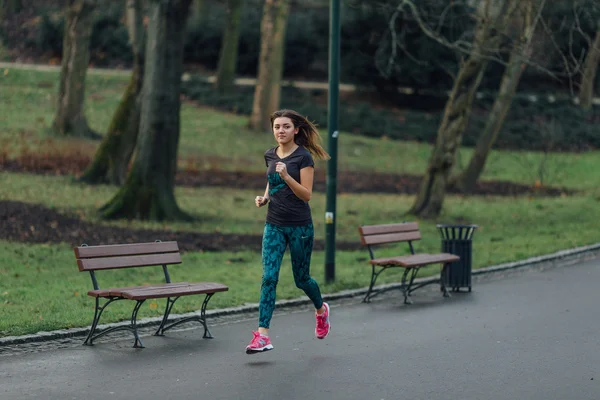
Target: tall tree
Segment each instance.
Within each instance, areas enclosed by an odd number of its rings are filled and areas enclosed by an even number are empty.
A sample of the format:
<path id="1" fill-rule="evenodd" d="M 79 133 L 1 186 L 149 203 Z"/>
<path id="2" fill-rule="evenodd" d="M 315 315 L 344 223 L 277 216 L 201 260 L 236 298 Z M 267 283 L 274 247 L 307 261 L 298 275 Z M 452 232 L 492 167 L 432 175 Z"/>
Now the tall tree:
<path id="1" fill-rule="evenodd" d="M 141 106 L 141 98 L 144 58 L 145 32 L 143 20 L 144 16 L 143 7 L 144 0 L 126 0 L 126 19 L 133 56 L 133 69 L 129 84 L 115 113 L 109 126 L 108 131 L 97 151 L 92 162 L 80 178 L 81 181 L 89 183 L 108 183 L 119 185 L 124 183 L 132 154 L 136 144 L 140 124 Z"/>
<path id="2" fill-rule="evenodd" d="M 132 166 L 125 183 L 112 199 L 100 211 L 105 218 L 129 218 L 159 220 L 173 220 L 190 218 L 177 206 L 174 191 L 180 128 L 180 115 L 181 103 L 180 98 L 181 78 L 183 71 L 183 48 L 186 29 L 185 22 L 188 15 L 191 0 L 149 0 L 149 21 L 145 57 L 140 130 Z"/>
<path id="3" fill-rule="evenodd" d="M 100 137 L 89 128 L 84 114 L 85 82 L 90 56 L 89 44 L 93 26 L 93 19 L 98 0 L 68 0 L 66 9 L 65 28 L 63 42 L 63 52 L 56 115 L 53 124 L 53 130 L 62 135 L 89 137 Z"/>
<path id="4" fill-rule="evenodd" d="M 594 93 L 594 88 L 598 65 L 600 61 L 600 18 L 597 22 L 597 29 L 595 39 L 590 44 L 583 68 L 579 94 L 579 103 L 582 108 L 586 110 L 591 109 Z"/>
<path id="5" fill-rule="evenodd" d="M 462 171 L 456 180 L 455 185 L 464 193 L 471 193 L 474 188 L 479 177 L 483 171 L 490 151 L 497 138 L 507 114 L 510 108 L 525 66 L 525 61 L 530 51 L 531 43 L 538 22 L 547 0 L 521 0 L 519 12 L 515 14 L 516 22 L 509 26 L 518 26 L 517 38 L 514 43 L 510 58 L 503 75 L 499 90 L 488 116 L 484 129 L 478 139 L 476 146 L 466 169 Z"/>
<path id="6" fill-rule="evenodd" d="M 237 62 L 237 58 L 239 39 L 240 23 L 241 15 L 244 4 L 243 0 L 226 0 L 226 21 L 224 29 L 223 42 L 222 42 L 215 86 L 220 93 L 230 92 L 234 84 L 235 74 L 235 70 Z"/>
<path id="7" fill-rule="evenodd" d="M 279 100 L 282 75 L 286 26 L 290 7 L 289 0 L 265 0 L 261 25 L 261 48 L 259 57 L 258 76 L 254 95 L 252 112 L 249 122 L 250 129 L 270 131 L 269 114 L 279 107 Z"/>
<path id="8" fill-rule="evenodd" d="M 506 0 L 499 4 L 492 0 L 482 0 L 476 14 L 477 18 L 472 48 L 466 59 L 461 64 L 460 69 L 454 80 L 453 87 L 445 107 L 441 123 L 438 129 L 437 139 L 431 154 L 429 162 L 418 193 L 409 213 L 426 218 L 436 217 L 440 214 L 445 196 L 447 183 L 456 159 L 456 153 L 459 147 L 471 113 L 473 100 L 482 79 L 489 60 L 488 55 L 491 49 L 497 50 L 502 37 L 500 33 L 511 17 L 519 0 Z"/>

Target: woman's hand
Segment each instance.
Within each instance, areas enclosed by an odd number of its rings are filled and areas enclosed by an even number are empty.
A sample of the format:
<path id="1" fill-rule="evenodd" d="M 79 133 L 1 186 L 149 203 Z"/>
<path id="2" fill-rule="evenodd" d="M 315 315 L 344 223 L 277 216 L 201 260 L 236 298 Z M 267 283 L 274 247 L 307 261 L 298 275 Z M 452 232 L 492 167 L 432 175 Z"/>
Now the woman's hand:
<path id="1" fill-rule="evenodd" d="M 277 162 L 276 165 L 276 172 L 278 172 L 281 178 L 285 180 L 289 175 L 288 173 L 286 164 L 282 162 Z"/>
<path id="2" fill-rule="evenodd" d="M 268 203 L 269 199 L 268 197 L 260 196 L 256 196 L 255 201 L 256 206 L 260 208 Z"/>

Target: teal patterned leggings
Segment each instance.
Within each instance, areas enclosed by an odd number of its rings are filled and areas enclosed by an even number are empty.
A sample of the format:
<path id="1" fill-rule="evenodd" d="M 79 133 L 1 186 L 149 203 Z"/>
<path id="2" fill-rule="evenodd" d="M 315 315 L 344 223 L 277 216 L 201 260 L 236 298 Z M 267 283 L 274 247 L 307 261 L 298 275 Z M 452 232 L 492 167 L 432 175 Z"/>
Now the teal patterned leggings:
<path id="1" fill-rule="evenodd" d="M 259 311 L 259 327 L 269 328 L 271 319 L 275 305 L 276 291 L 282 259 L 287 246 L 289 245 L 293 274 L 296 286 L 304 291 L 313 303 L 316 309 L 321 308 L 323 303 L 319 287 L 315 280 L 310 277 L 310 265 L 314 236 L 314 229 L 312 224 L 301 226 L 292 226 L 282 227 L 266 223 L 263 236 L 262 254 L 263 264 L 263 272 Z"/>

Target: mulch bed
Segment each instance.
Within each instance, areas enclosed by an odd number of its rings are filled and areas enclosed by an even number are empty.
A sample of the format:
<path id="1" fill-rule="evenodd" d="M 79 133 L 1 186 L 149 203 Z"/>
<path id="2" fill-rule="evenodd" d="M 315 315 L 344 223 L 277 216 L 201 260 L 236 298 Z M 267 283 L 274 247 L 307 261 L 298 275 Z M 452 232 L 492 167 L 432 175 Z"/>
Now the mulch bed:
<path id="1" fill-rule="evenodd" d="M 97 224 L 81 220 L 75 216 L 63 214 L 43 206 L 14 201 L 0 201 L 0 239 L 26 243 L 66 243 L 72 246 L 78 246 L 84 243 L 91 245 L 98 245 L 162 241 L 177 241 L 182 251 L 237 251 L 246 249 L 260 251 L 262 240 L 262 235 L 225 234 L 221 233 L 199 233 L 164 230 L 135 229 Z M 340 250 L 355 250 L 360 247 L 359 243 L 337 242 L 335 247 Z M 314 246 L 315 250 L 324 250 L 324 243 L 317 239 Z"/>
<path id="2" fill-rule="evenodd" d="M 413 195 L 418 192 L 422 177 L 414 175 L 349 171 L 338 171 L 337 182 L 338 193 L 380 193 Z M 67 157 L 50 154 L 39 158 L 31 155 L 17 160 L 0 160 L 0 170 L 50 175 L 70 175 L 79 176 L 91 162 L 90 156 L 83 154 L 75 154 Z M 192 170 L 183 170 L 178 172 L 175 183 L 180 186 L 193 187 L 201 187 L 212 186 L 264 190 L 266 183 L 266 176 L 262 173 L 236 171 L 232 172 L 213 169 L 204 171 Z M 481 181 L 476 186 L 473 195 L 484 196 L 519 196 L 523 195 L 550 196 L 559 196 L 563 194 L 573 194 L 572 190 L 544 186 L 536 187 L 505 181 Z M 326 192 L 326 181 L 324 171 L 318 171 L 315 181 L 314 190 L 318 192 Z M 459 194 L 456 190 L 450 189 L 448 193 Z"/>

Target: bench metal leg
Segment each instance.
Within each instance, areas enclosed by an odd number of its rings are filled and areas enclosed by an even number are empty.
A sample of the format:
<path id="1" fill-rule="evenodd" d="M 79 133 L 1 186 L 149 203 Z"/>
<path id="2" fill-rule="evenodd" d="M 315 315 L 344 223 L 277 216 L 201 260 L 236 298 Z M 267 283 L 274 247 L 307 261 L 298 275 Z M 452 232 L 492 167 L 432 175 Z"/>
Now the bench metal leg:
<path id="1" fill-rule="evenodd" d="M 84 345 L 93 345 L 93 336 L 95 332 L 102 313 L 107 306 L 111 303 L 118 299 L 109 299 L 104 305 L 100 306 L 99 298 L 97 296 L 95 299 L 95 311 L 92 324 L 89 332 L 84 342 Z"/>
<path id="2" fill-rule="evenodd" d="M 168 296 L 165 310 L 161 323 L 157 330 L 154 334 L 156 336 L 164 336 L 164 332 L 171 327 L 164 329 L 173 306 L 179 297 L 172 299 Z"/>
<path id="3" fill-rule="evenodd" d="M 133 329 L 133 333 L 135 337 L 134 348 L 144 348 L 143 342 L 139 336 L 137 326 L 137 315 L 141 306 L 144 302 L 146 300 L 138 300 L 134 309 L 132 313 L 131 321 L 131 325 Z"/>
<path id="4" fill-rule="evenodd" d="M 406 268 L 404 273 L 402 277 L 401 285 L 401 289 L 404 295 L 404 304 L 408 305 L 413 304 L 413 300 L 408 298 L 411 296 L 412 291 L 416 290 L 416 288 L 412 288 L 414 280 L 418 272 L 419 268 Z M 410 275 L 408 286 L 406 283 L 406 280 L 409 273 Z"/>
<path id="5" fill-rule="evenodd" d="M 413 304 L 411 297 L 412 292 L 420 288 L 430 284 L 440 284 L 440 290 L 446 298 L 451 297 L 445 277 L 446 277 L 448 268 L 450 268 L 450 263 L 444 263 L 440 275 L 440 279 L 415 285 L 414 281 L 416 278 L 421 267 L 419 266 L 405 268 L 401 280 L 400 290 L 404 297 L 404 304 L 408 305 Z M 368 303 L 373 297 L 394 288 L 388 288 L 373 292 L 373 288 L 378 277 L 384 270 L 392 266 L 384 266 L 377 272 L 375 266 L 372 266 L 372 274 L 369 288 L 363 300 L 364 303 Z"/>
<path id="6" fill-rule="evenodd" d="M 369 287 L 367 292 L 362 302 L 366 303 L 371 301 L 370 300 L 370 296 L 372 292 L 374 285 L 378 275 L 379 274 L 375 272 L 375 267 L 376 266 L 372 265 L 372 273 Z"/>
<path id="7" fill-rule="evenodd" d="M 384 291 L 381 291 L 373 292 L 373 288 L 378 277 L 387 267 L 383 266 L 379 271 L 376 271 L 376 266 L 372 264 L 372 272 L 370 284 L 367 292 L 362 302 L 365 303 L 369 303 L 372 298 L 379 294 L 383 292 Z"/>
<path id="8" fill-rule="evenodd" d="M 403 275 L 402 274 L 400 289 L 404 296 L 404 304 L 412 304 L 412 300 L 409 299 L 411 293 L 419 287 L 413 288 L 413 283 L 419 268 L 412 267 L 414 268 L 405 268 Z M 373 288 L 377 279 L 384 270 L 397 266 L 382 266 L 380 270 L 377 272 L 375 266 L 373 266 L 371 280 L 369 288 L 363 300 L 364 303 L 368 303 L 371 299 L 380 294 L 397 288 L 392 287 L 384 289 L 378 290 L 374 292 Z"/>
<path id="9" fill-rule="evenodd" d="M 206 295 L 201 308 L 201 315 L 197 317 L 197 315 L 181 319 L 170 324 L 166 325 L 170 314 L 174 304 L 179 298 L 179 297 L 172 299 L 167 297 L 167 303 L 161 324 L 157 330 L 154 334 L 156 336 L 164 336 L 164 332 L 180 324 L 192 321 L 197 321 L 201 323 L 204 327 L 204 331 L 203 338 L 213 338 L 207 326 L 206 319 L 206 308 L 208 303 L 210 299 L 214 293 L 210 293 Z"/>
<path id="10" fill-rule="evenodd" d="M 123 300 L 123 298 L 109 298 L 101 307 L 99 298 L 96 298 L 96 303 L 94 319 L 89 332 L 83 344 L 86 345 L 93 346 L 93 341 L 109 333 L 121 330 L 127 330 L 132 332 L 135 339 L 133 348 L 144 348 L 143 343 L 138 333 L 136 319 L 137 321 L 137 315 L 141 306 L 145 300 L 138 301 L 134 307 L 129 326 L 117 326 L 106 329 L 95 335 L 93 334 L 96 332 L 98 323 L 103 312 L 110 303 L 119 300 Z"/>
<path id="11" fill-rule="evenodd" d="M 450 293 L 448 290 L 447 283 L 445 279 L 447 275 L 447 271 L 450 267 L 450 263 L 444 263 L 440 275 L 440 285 L 441 285 L 440 289 L 443 293 L 443 296 L 447 298 L 451 297 Z"/>

